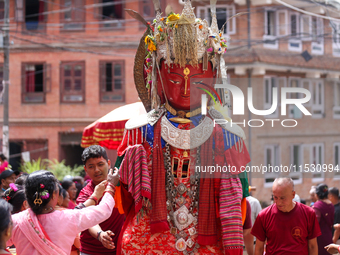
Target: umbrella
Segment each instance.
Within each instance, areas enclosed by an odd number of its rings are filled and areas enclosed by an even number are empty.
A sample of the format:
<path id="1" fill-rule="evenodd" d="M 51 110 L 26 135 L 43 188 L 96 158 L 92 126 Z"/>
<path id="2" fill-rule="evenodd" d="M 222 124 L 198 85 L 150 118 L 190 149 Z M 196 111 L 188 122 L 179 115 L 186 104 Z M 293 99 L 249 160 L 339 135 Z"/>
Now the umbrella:
<path id="1" fill-rule="evenodd" d="M 117 149 L 122 139 L 123 139 L 125 124 L 130 118 L 146 113 L 145 109 L 142 102 L 135 102 L 137 103 L 128 104 L 117 108 L 91 124 L 84 129 L 81 142 L 81 146 L 83 148 L 98 144 L 105 147 L 109 149 Z"/>

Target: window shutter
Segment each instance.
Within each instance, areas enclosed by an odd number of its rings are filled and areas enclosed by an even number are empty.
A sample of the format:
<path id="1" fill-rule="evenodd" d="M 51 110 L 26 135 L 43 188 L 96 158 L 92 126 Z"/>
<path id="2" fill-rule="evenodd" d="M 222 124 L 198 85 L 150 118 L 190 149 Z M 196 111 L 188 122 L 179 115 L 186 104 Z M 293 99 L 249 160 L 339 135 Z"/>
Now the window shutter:
<path id="1" fill-rule="evenodd" d="M 51 92 L 51 64 L 46 64 L 45 62 L 44 67 L 44 91 L 45 93 L 50 92 Z"/>
<path id="2" fill-rule="evenodd" d="M 311 16 L 307 15 L 301 15 L 300 22 L 301 39 L 304 40 L 310 40 L 311 38 Z"/>
<path id="3" fill-rule="evenodd" d="M 107 90 L 105 89 L 106 83 L 105 85 L 106 81 L 106 63 L 103 61 L 101 61 L 99 67 L 100 68 L 99 73 L 99 77 L 100 91 L 104 92 Z"/>
<path id="4" fill-rule="evenodd" d="M 26 64 L 22 63 L 21 66 L 21 72 L 22 76 L 21 74 L 22 89 L 22 93 L 26 93 L 27 92 L 26 89 Z"/>
<path id="5" fill-rule="evenodd" d="M 235 34 L 236 32 L 236 18 L 233 18 L 229 20 L 227 24 L 228 28 L 228 34 Z M 227 9 L 227 19 L 228 19 L 236 14 L 235 6 L 233 5 L 229 5 Z"/>
<path id="6" fill-rule="evenodd" d="M 74 15 L 73 17 L 75 22 L 84 22 L 85 20 L 85 13 L 84 4 L 84 0 L 74 0 L 74 8 L 73 13 L 74 11 Z"/>
<path id="7" fill-rule="evenodd" d="M 276 15 L 277 21 L 277 35 L 280 36 L 284 36 L 288 34 L 288 14 L 287 10 L 280 10 L 278 11 L 277 12 L 277 17 Z"/>
<path id="8" fill-rule="evenodd" d="M 23 0 L 16 0 L 16 10 L 15 15 L 17 23 L 18 22 L 24 22 L 23 7 Z"/>

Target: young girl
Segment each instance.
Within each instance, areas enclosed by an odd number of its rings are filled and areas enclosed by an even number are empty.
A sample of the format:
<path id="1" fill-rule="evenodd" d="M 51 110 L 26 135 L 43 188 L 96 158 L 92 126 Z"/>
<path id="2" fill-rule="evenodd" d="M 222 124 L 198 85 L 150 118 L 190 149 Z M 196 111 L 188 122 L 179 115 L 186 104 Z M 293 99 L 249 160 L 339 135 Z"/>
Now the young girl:
<path id="1" fill-rule="evenodd" d="M 13 206 L 12 212 L 10 213 L 15 214 L 27 209 L 28 207 L 25 192 L 22 186 L 11 183 L 10 186 L 10 188 L 5 191 L 3 195 L 3 199 L 4 199 L 8 202 Z"/>

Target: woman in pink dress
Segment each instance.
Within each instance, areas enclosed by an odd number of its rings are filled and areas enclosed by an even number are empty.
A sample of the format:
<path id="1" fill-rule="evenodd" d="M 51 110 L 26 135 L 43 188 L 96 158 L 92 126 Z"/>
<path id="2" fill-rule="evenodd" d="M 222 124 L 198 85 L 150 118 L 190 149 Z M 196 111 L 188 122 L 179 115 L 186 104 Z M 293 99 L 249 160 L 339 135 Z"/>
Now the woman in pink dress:
<path id="1" fill-rule="evenodd" d="M 119 178 L 116 171 L 114 175 L 111 169 L 108 177 L 104 195 L 98 206 L 89 206 L 95 204 L 94 200 L 98 199 L 102 195 L 98 193 L 99 186 L 88 200 L 79 206 L 83 210 L 55 210 L 58 201 L 59 193 L 58 181 L 52 173 L 47 171 L 42 170 L 30 174 L 25 183 L 25 188 L 27 200 L 30 207 L 29 209 L 12 216 L 13 223 L 13 230 L 11 239 L 7 243 L 7 245 L 15 244 L 18 254 L 23 255 L 39 255 L 37 254 L 61 255 L 70 254 L 72 245 L 78 233 L 100 223 L 105 220 L 110 216 L 115 204 L 114 200 L 115 188 Z M 98 185 L 97 186 L 105 185 L 105 181 Z"/>

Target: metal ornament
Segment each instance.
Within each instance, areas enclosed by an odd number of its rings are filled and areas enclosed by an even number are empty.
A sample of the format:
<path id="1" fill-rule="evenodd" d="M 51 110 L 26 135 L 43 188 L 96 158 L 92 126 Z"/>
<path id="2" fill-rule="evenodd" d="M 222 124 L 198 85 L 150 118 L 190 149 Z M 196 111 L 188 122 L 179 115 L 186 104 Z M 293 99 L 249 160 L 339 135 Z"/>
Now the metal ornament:
<path id="1" fill-rule="evenodd" d="M 194 244 L 195 244 L 193 240 L 191 238 L 188 238 L 187 242 L 186 240 L 186 243 L 190 249 Z"/>
<path id="2" fill-rule="evenodd" d="M 176 199 L 176 201 L 177 205 L 181 207 L 181 206 L 185 205 L 186 201 L 186 199 L 182 196 Z"/>
<path id="3" fill-rule="evenodd" d="M 189 213 L 189 211 L 184 204 L 183 206 L 176 211 L 174 213 L 174 222 L 176 226 L 180 231 L 184 229 L 190 225 L 194 220 L 194 219 L 193 215 Z"/>
<path id="4" fill-rule="evenodd" d="M 210 137 L 212 133 L 214 128 L 214 124 L 211 118 L 206 116 L 200 124 L 194 128 L 190 130 L 182 130 L 172 125 L 168 119 L 164 115 L 161 120 L 161 135 L 164 140 L 172 146 L 179 149 L 188 150 L 193 149 L 198 147 L 207 141 Z"/>
<path id="5" fill-rule="evenodd" d="M 197 232 L 196 233 L 196 229 L 197 228 L 193 227 L 189 229 L 188 230 L 188 231 L 191 236 L 196 234 Z"/>
<path id="6" fill-rule="evenodd" d="M 192 246 L 197 251 L 196 247 L 199 247 L 197 243 L 195 244 L 194 240 L 189 237 L 187 241 L 185 241 L 187 234 L 184 230 L 191 224 L 195 225 L 191 229 L 189 233 L 196 233 L 196 230 L 198 211 L 199 183 L 199 173 L 197 172 L 191 173 L 190 178 L 190 188 L 187 188 L 183 183 L 183 188 L 180 183 L 175 189 L 174 180 L 174 176 L 172 172 L 170 149 L 170 146 L 167 142 L 165 146 L 164 159 L 166 171 L 166 187 L 167 201 L 166 203 L 168 211 L 168 215 L 170 219 L 170 231 L 175 237 L 177 241 L 175 246 L 178 251 L 182 251 L 184 255 L 193 254 Z M 180 194 L 180 192 L 187 193 L 188 197 L 190 195 L 191 202 L 188 209 L 185 205 L 187 201 L 184 196 Z M 196 165 L 200 165 L 200 147 L 198 147 L 196 154 Z M 184 204 L 181 205 L 182 200 L 184 200 Z M 181 195 L 181 196 L 176 199 L 177 195 Z M 178 211 L 174 209 L 179 207 Z M 189 250 L 185 250 L 188 248 Z"/>
<path id="7" fill-rule="evenodd" d="M 177 190 L 180 195 L 183 195 L 187 190 L 186 186 L 182 183 L 181 183 L 177 186 Z"/>
<path id="8" fill-rule="evenodd" d="M 186 242 L 183 238 L 179 238 L 181 239 L 178 239 L 175 245 L 175 246 L 178 251 L 182 251 L 186 250 L 187 246 Z"/>

